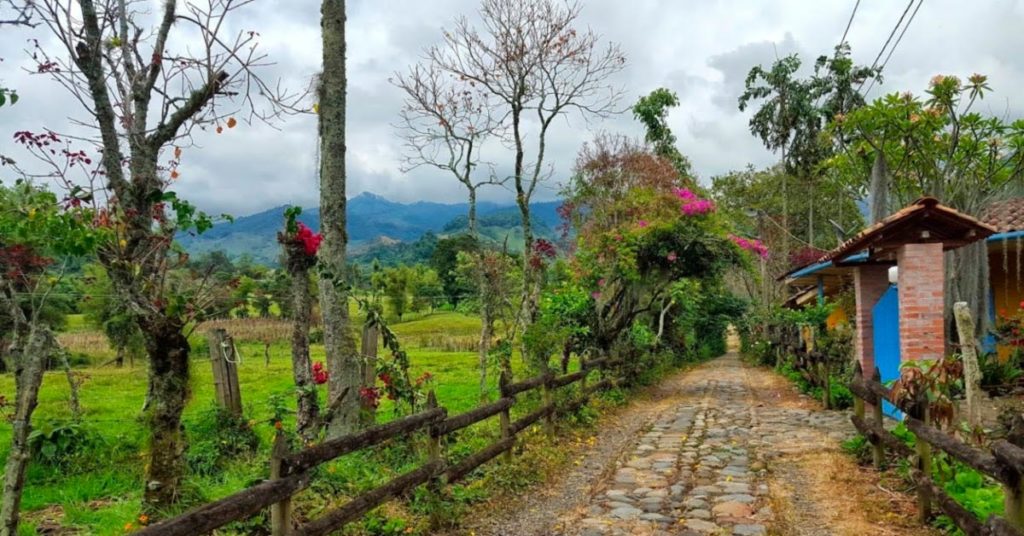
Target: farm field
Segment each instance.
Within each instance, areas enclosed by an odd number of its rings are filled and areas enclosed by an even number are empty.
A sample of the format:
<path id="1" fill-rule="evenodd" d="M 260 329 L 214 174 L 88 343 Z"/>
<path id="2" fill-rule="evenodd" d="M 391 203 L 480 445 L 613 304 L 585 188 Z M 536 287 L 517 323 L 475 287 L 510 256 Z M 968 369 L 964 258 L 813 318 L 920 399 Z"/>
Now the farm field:
<path id="1" fill-rule="evenodd" d="M 84 454 L 56 466 L 35 463 L 31 466 L 23 505 L 27 521 L 20 531 L 25 534 L 57 526 L 84 528 L 90 534 L 121 534 L 139 525 L 134 517 L 140 509 L 146 430 L 140 416 L 146 389 L 146 370 L 143 362 L 132 367 L 94 366 L 73 369 L 80 378 L 81 430 L 70 439 L 89 441 Z M 213 377 L 201 326 L 190 339 L 193 344 L 191 397 L 183 418 L 189 439 L 190 491 L 193 495 L 183 506 L 224 496 L 266 476 L 275 410 L 282 407 L 294 412 L 295 401 L 287 336 L 290 324 L 280 320 L 240 319 L 214 322 L 234 336 L 241 357 L 239 376 L 245 415 L 260 444 L 254 450 L 220 458 L 217 454 L 234 452 L 233 439 L 209 435 L 215 412 Z M 392 327 L 409 349 L 413 377 L 429 372 L 439 403 L 455 415 L 479 404 L 477 353 L 467 350 L 436 349 L 471 345 L 480 327 L 478 318 L 451 312 L 416 315 Z M 417 455 L 398 445 L 383 457 L 357 454 L 340 459 L 328 466 L 340 497 L 386 479 L 388 474 L 401 471 L 403 463 L 415 464 Z M 70 423 L 69 386 L 64 371 L 56 370 L 45 373 L 36 420 L 38 429 L 47 430 Z M 85 351 L 95 364 L 107 361 L 113 354 L 103 348 L 103 334 L 89 331 L 78 316 L 72 315 L 62 339 L 72 353 Z M 471 452 L 474 444 L 483 444 L 498 434 L 495 424 L 486 422 L 467 430 L 450 452 Z M 384 399 L 378 411 L 378 421 L 394 418 L 394 408 Z M 0 376 L 0 392 L 13 392 L 13 377 Z M 0 445 L 10 445 L 10 424 L 0 427 Z M 323 361 L 323 344 L 312 345 L 313 361 Z M 270 340 L 268 364 L 264 356 L 264 340 Z M 496 377 L 491 378 L 492 399 L 496 397 Z M 521 372 L 522 360 L 515 356 L 513 366 Z M 294 428 L 294 423 L 286 415 L 285 428 Z M 321 386 L 321 401 L 327 395 Z"/>

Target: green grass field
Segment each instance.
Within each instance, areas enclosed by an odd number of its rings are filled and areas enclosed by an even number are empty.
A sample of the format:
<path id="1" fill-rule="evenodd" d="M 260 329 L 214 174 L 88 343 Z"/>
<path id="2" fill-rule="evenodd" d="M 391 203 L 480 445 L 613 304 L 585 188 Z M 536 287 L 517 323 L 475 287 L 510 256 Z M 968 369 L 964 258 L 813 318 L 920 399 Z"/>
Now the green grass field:
<path id="1" fill-rule="evenodd" d="M 57 526 L 77 528 L 89 534 L 122 534 L 137 527 L 144 469 L 146 428 L 140 417 L 146 389 L 146 371 L 143 362 L 133 367 L 94 366 L 75 370 L 85 376 L 80 391 L 84 427 L 92 439 L 85 455 L 57 467 L 33 462 L 23 500 L 23 534 L 34 534 L 36 529 Z M 270 365 L 264 362 L 264 343 L 247 339 L 246 330 L 234 334 L 241 358 L 239 373 L 245 415 L 261 442 L 257 452 L 234 457 L 216 471 L 190 474 L 184 506 L 224 496 L 266 477 L 269 446 L 274 433 L 271 420 L 275 398 L 294 408 L 289 347 L 282 339 L 270 343 Z M 477 355 L 471 351 L 447 351 L 429 347 L 435 342 L 442 347 L 449 340 L 472 340 L 479 331 L 479 319 L 454 312 L 418 315 L 392 326 L 410 352 L 413 377 L 429 371 L 434 377 L 432 386 L 441 405 L 448 408 L 450 416 L 473 408 L 479 403 Z M 312 514 L 328 504 L 318 494 L 342 497 L 366 489 L 417 463 L 419 456 L 406 445 L 398 444 L 372 452 L 353 454 L 329 464 L 300 506 Z M 207 429 L 214 402 L 212 372 L 201 334 L 194 335 L 190 401 L 184 415 L 191 456 L 231 445 L 218 445 Z M 68 381 L 61 370 L 46 373 L 34 422 L 39 425 L 70 420 Z M 465 456 L 497 437 L 497 423 L 493 419 L 463 431 L 447 449 L 451 457 Z M 81 340 L 95 338 L 80 317 L 70 317 L 67 330 Z M 5 455 L 10 441 L 10 424 L 0 425 L 0 455 Z M 0 375 L 0 393 L 14 393 L 13 377 Z M 113 353 L 98 351 L 94 340 L 86 345 L 95 352 L 94 362 L 106 361 Z M 394 409 L 385 400 L 379 411 L 379 420 L 394 418 Z M 312 346 L 313 360 L 324 360 L 322 344 Z M 525 404 L 516 404 L 516 414 L 527 412 L 532 400 L 525 396 Z M 496 399 L 496 376 L 492 375 L 490 397 Z M 512 362 L 521 374 L 522 361 L 516 355 Z M 325 387 L 321 387 L 321 401 L 326 397 Z M 268 335 L 252 335 L 257 340 Z"/>

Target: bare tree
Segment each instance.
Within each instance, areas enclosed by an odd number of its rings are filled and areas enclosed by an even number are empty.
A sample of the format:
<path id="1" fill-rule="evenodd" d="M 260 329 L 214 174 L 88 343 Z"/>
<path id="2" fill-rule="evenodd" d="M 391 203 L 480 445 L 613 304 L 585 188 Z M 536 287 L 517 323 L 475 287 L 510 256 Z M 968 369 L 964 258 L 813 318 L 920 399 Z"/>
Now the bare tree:
<path id="1" fill-rule="evenodd" d="M 552 0 L 482 0 L 480 12 L 483 27 L 479 30 L 465 17 L 458 18 L 452 30 L 444 32 L 444 43 L 428 50 L 427 58 L 440 69 L 485 91 L 497 117 L 502 117 L 510 132 L 508 140 L 514 151 L 512 175 L 525 241 L 523 303 L 520 325 L 532 323 L 539 294 L 539 273 L 531 259 L 534 238 L 530 217 L 530 203 L 538 185 L 550 176 L 552 169 L 546 158 L 548 135 L 556 119 L 576 111 L 586 118 L 602 117 L 615 113 L 622 91 L 610 84 L 610 78 L 624 68 L 625 56 L 615 43 L 600 47 L 598 35 L 590 30 L 577 31 L 576 27 L 581 8 L 580 3 Z"/>
<path id="2" fill-rule="evenodd" d="M 318 89 L 319 105 L 320 167 L 320 230 L 323 236 L 320 258 L 325 270 L 320 273 L 320 300 L 324 326 L 324 341 L 327 363 L 330 370 L 328 408 L 326 415 L 328 437 L 338 437 L 354 430 L 359 426 L 360 403 L 358 393 L 363 380 L 361 361 L 351 331 L 347 291 L 341 281 L 345 274 L 347 237 L 346 226 L 345 120 L 347 83 L 345 34 L 346 12 L 344 0 L 322 0 L 321 11 L 323 68 Z"/>
<path id="3" fill-rule="evenodd" d="M 51 74 L 91 116 L 78 126 L 96 134 L 84 137 L 96 145 L 99 163 L 94 175 L 102 184 L 94 189 L 72 186 L 68 196 L 76 202 L 94 202 L 106 195 L 102 224 L 110 228 L 112 239 L 100 245 L 98 255 L 119 297 L 130 309 L 142 332 L 149 361 L 149 389 L 151 400 L 147 412 L 150 434 L 144 502 L 148 512 L 157 513 L 177 499 L 183 472 L 184 441 L 181 417 L 189 393 L 189 345 L 185 328 L 201 313 L 203 288 L 180 289 L 167 274 L 176 262 L 168 253 L 176 232 L 205 230 L 213 222 L 171 191 L 183 145 L 189 145 L 193 129 L 234 127 L 236 114 L 266 120 L 296 109 L 303 96 L 283 93 L 257 76 L 254 69 L 267 65 L 265 56 L 257 50 L 258 33 L 246 30 L 227 36 L 226 20 L 253 0 L 208 0 L 183 3 L 181 13 L 177 0 L 163 0 L 157 13 L 150 13 L 150 3 L 136 0 L 43 0 L 35 2 L 33 15 L 55 36 L 62 50 L 50 52 L 37 44 L 33 52 L 39 72 Z M 176 50 L 171 46 L 172 32 L 188 38 Z M 270 105 L 262 112 L 256 98 L 269 100 Z"/>
<path id="4" fill-rule="evenodd" d="M 468 196 L 468 233 L 479 243 L 477 224 L 477 204 L 478 190 L 485 185 L 497 185 L 505 183 L 490 172 L 480 179 L 476 172 L 479 167 L 483 145 L 491 136 L 500 135 L 501 120 L 493 116 L 496 111 L 488 101 L 488 95 L 472 82 L 457 80 L 428 59 L 425 64 L 415 65 L 405 74 L 397 73 L 391 82 L 407 94 L 400 113 L 399 130 L 405 142 L 404 171 L 426 166 L 449 172 L 466 188 Z M 487 363 L 494 325 L 493 308 L 481 300 L 481 331 L 478 345 L 481 399 L 487 395 Z M 485 292 L 484 270 L 481 265 L 478 270 L 477 284 L 482 297 Z"/>
<path id="5" fill-rule="evenodd" d="M 15 26 L 35 27 L 37 23 L 33 21 L 32 16 L 34 8 L 34 0 L 23 0 L 19 1 L 11 0 L 0 0 L 0 26 L 8 25 Z"/>

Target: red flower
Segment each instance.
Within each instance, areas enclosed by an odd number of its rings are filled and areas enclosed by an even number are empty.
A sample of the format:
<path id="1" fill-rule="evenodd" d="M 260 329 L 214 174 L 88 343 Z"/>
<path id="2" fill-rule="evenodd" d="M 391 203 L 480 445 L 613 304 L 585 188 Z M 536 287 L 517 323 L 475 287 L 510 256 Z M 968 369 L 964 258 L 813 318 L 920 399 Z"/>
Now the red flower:
<path id="1" fill-rule="evenodd" d="M 328 371 L 324 369 L 322 362 L 315 362 L 312 367 L 313 375 L 313 379 L 315 384 L 320 385 L 327 383 L 329 376 Z"/>
<path id="2" fill-rule="evenodd" d="M 379 390 L 375 387 L 360 387 L 360 396 L 370 407 L 376 408 L 379 406 L 380 396 Z"/>
<path id="3" fill-rule="evenodd" d="M 381 382 L 385 384 L 385 386 L 390 386 L 392 381 L 391 376 L 387 373 L 386 372 L 379 374 L 378 378 L 382 381 Z"/>
<path id="4" fill-rule="evenodd" d="M 322 241 L 322 235 L 319 233 L 315 233 L 307 226 L 300 222 L 297 225 L 296 239 L 303 243 L 305 253 L 310 256 L 315 256 Z"/>

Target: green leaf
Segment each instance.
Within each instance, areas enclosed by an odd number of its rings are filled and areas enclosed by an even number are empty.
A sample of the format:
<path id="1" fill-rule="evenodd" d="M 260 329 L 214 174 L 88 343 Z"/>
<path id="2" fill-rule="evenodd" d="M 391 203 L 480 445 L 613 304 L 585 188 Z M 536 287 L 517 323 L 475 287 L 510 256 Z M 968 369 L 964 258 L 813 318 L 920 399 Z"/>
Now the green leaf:
<path id="1" fill-rule="evenodd" d="M 19 97 L 17 93 L 12 91 L 10 94 L 10 104 L 13 105 L 17 103 L 19 98 Z"/>

